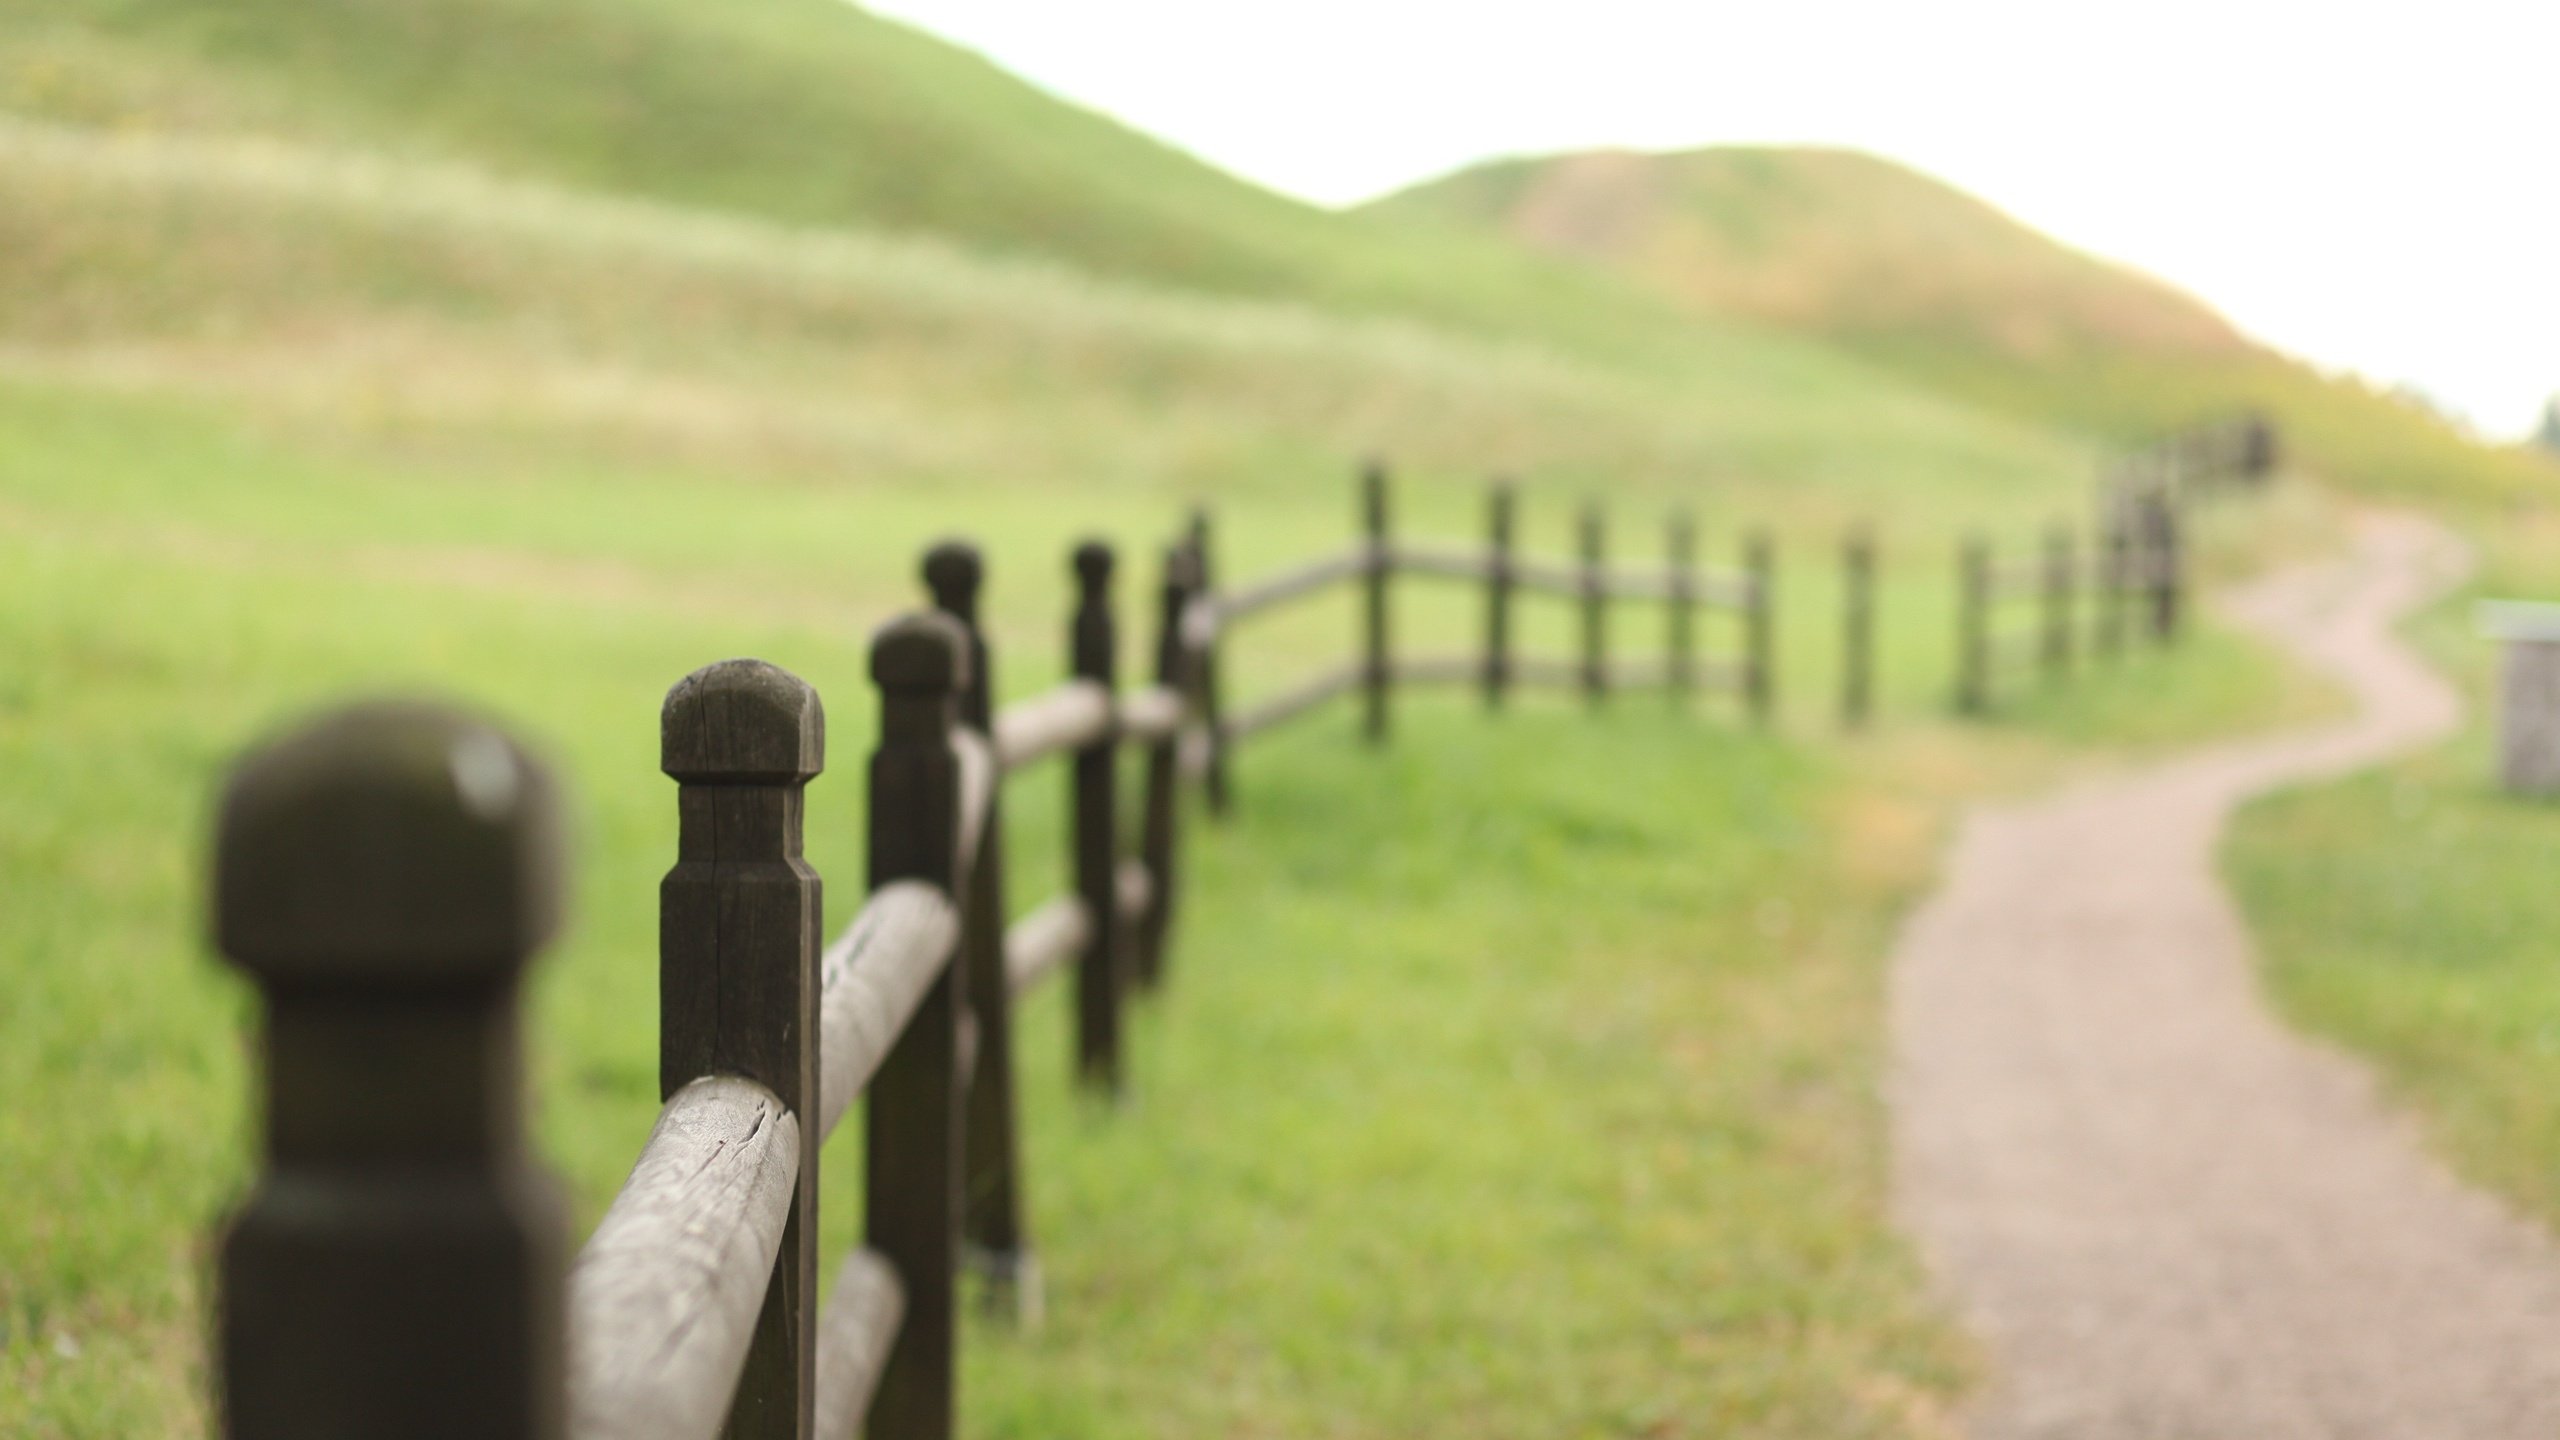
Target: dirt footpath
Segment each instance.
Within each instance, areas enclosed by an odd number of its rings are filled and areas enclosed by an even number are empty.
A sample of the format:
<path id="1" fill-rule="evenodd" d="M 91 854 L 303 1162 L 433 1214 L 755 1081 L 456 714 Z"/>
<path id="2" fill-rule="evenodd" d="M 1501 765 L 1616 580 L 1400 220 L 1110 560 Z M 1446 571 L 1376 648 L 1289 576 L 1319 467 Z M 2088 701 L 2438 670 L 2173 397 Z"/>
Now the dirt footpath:
<path id="1" fill-rule="evenodd" d="M 2355 719 L 2299 735 L 2219 746 L 2032 803 L 1978 812 L 1965 826 L 1941 887 L 1903 933 L 1893 976 L 1896 1204 L 1943 1287 L 1985 1346 L 1992 1374 L 1968 1427 L 1978 1440 L 2289 1440 L 2293 1437 L 2453 1440 L 2560 1437 L 2560 1248 L 2426 1155 L 2409 1122 L 2381 1105 L 2362 1065 L 2283 1029 L 2258 992 L 2246 933 L 2212 866 L 2222 823 L 2235 802 L 2272 787 L 2343 772 L 2441 735 L 2457 721 L 2456 696 L 2390 636 L 2391 623 L 2436 592 L 2460 563 L 2443 534 L 2409 517 L 2370 517 L 2346 560 L 2268 580 L 2230 603 L 2232 613 L 2344 683 L 2359 703 Z"/>

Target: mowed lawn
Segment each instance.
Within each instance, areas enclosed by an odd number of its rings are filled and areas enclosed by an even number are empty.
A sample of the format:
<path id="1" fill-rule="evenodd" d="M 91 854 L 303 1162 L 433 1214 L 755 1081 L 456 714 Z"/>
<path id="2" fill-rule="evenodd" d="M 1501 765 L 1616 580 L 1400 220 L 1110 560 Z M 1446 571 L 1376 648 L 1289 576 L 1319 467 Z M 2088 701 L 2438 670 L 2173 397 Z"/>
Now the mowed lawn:
<path id="1" fill-rule="evenodd" d="M 1889 571 L 1887 730 L 1849 746 L 1828 738 L 1835 627 L 1818 565 L 1790 570 L 1783 726 L 1759 737 L 1714 703 L 1677 716 L 1655 696 L 1622 696 L 1599 713 L 1550 697 L 1489 720 L 1458 696 L 1400 706 L 1395 744 L 1368 752 L 1337 711 L 1242 756 L 1240 817 L 1197 838 L 1174 985 L 1138 1022 L 1134 1098 L 1115 1112 L 1069 1094 L 1058 997 L 1040 996 L 1025 1022 L 1030 1197 L 1049 1279 L 1050 1321 L 1032 1334 L 972 1333 L 966 1403 L 975 1434 L 1926 1434 L 1963 1385 L 1964 1358 L 1882 1215 L 1877 968 L 1895 910 L 1924 880 L 1949 799 L 2098 742 L 2163 742 L 2301 703 L 2259 654 L 2222 637 L 2021 706 L 2014 737 L 1946 725 L 1944 569 L 1906 557 Z M 1152 488 L 857 486 L 582 462 L 574 451 L 314 434 L 200 403 L 27 383 L 0 392 L 0 634 L 14 659 L 0 680 L 0 871 L 10 900 L 0 935 L 0 1084 L 28 1100 L 0 1114 L 0 1431 L 38 1436 L 178 1436 L 202 1431 L 205 1241 L 254 1154 L 247 995 L 203 950 L 200 907 L 208 806 L 227 758 L 280 721 L 349 691 L 432 690 L 483 705 L 531 737 L 570 782 L 578 857 L 574 928 L 535 984 L 539 1137 L 591 1224 L 654 1116 L 654 889 L 672 854 L 673 786 L 656 773 L 656 705 L 669 682 L 710 658 L 757 653 L 805 674 L 831 701 L 831 771 L 813 786 L 810 849 L 838 924 L 856 903 L 868 629 L 911 597 L 916 549 L 954 528 L 988 541 L 1008 689 L 1055 676 L 1068 542 L 1096 529 L 1135 553 L 1170 534 L 1181 498 Z M 1234 576 L 1338 542 L 1349 503 L 1341 475 L 1246 492 L 1221 512 Z M 1245 692 L 1342 653 L 1351 618 L 1339 606 L 1238 636 L 1234 664 Z M 1060 881 L 1058 784 L 1035 775 L 1015 787 L 1017 906 Z M 1472 477 L 1417 477 L 1407 518 L 1427 533 L 1463 536 L 1477 511 Z M 1474 635 L 1473 597 L 1415 595 L 1398 619 L 1414 646 L 1455 647 Z M 858 1140 L 829 1152 L 829 1248 L 854 1238 Z M 1561 648 L 1569 617 L 1539 611 L 1526 641 Z M 1633 652 L 1659 621 L 1631 615 L 1618 637 Z"/>

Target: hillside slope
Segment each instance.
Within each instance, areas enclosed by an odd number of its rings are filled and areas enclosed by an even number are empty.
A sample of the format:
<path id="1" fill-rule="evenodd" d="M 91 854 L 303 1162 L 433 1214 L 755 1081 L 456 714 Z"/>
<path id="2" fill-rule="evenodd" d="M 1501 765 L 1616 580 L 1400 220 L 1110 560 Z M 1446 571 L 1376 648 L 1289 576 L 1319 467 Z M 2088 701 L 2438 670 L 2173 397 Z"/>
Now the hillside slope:
<path id="1" fill-rule="evenodd" d="M 1868 339 L 1924 338 L 2046 361 L 2099 350 L 2231 355 L 2247 345 L 2220 316 L 2167 287 L 2049 241 L 1981 201 L 1884 159 L 1845 150 L 1729 147 L 1662 155 L 1607 151 L 1495 162 L 1433 181 L 1377 203 L 1377 211 L 1499 231 L 1536 249 L 1599 264 L 1708 314 L 1738 314 L 1825 334 Z"/>
<path id="2" fill-rule="evenodd" d="M 1703 337 L 1620 285 L 1475 236 L 1425 235 L 1300 204 L 1244 183 L 1102 116 L 1052 98 L 970 53 L 837 0 L 437 0 L 426 4 L 307 6 L 287 0 L 66 0 L 41 7 L 0 7 L 0 111 L 126 133 L 247 134 L 469 166 L 500 176 L 745 215 L 795 225 L 934 234 L 980 250 L 1053 259 L 1096 273 L 1233 294 L 1295 298 L 1610 348 L 1696 347 Z"/>
<path id="3" fill-rule="evenodd" d="M 2379 488 L 2515 497 L 2549 485 L 2555 468 L 2524 453 L 2473 445 L 2435 419 L 2353 382 L 2323 376 L 2246 338 L 2199 301 L 2149 277 L 2073 250 L 1944 183 L 1875 156 L 1822 148 L 1720 147 L 1662 154 L 1604 151 L 1498 161 L 1460 171 L 1375 202 L 1366 211 L 1425 232 L 1491 233 L 1635 282 L 1702 318 L 1743 318 L 1832 340 L 1945 391 L 2033 417 L 2131 440 L 2211 411 L 2253 404 L 2276 412 L 2319 468 Z"/>

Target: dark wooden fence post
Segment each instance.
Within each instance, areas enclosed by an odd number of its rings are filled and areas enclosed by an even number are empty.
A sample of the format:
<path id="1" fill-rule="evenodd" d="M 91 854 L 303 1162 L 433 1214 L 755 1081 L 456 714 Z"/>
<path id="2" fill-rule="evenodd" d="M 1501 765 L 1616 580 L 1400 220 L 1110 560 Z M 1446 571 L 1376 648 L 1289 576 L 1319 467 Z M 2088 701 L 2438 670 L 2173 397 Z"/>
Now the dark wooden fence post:
<path id="1" fill-rule="evenodd" d="M 2165 645 L 2178 639 L 2182 618 L 2183 558 L 2179 516 L 2174 499 L 2164 491 L 2147 496 L 2144 508 L 2144 549 L 2151 604 L 2150 627 L 2153 638 Z"/>
<path id="2" fill-rule="evenodd" d="M 1745 697 L 1752 720 L 1766 725 L 1773 717 L 1775 697 L 1774 650 L 1775 561 L 1773 540 L 1766 531 L 1754 530 L 1745 540 L 1744 568 L 1750 603 L 1745 616 Z"/>
<path id="3" fill-rule="evenodd" d="M 1666 689 L 1674 706 L 1685 705 L 1695 688 L 1695 634 L 1696 560 L 1695 529 L 1692 516 L 1685 509 L 1672 512 L 1667 523 Z"/>
<path id="4" fill-rule="evenodd" d="M 1117 735 L 1110 734 L 1074 752 L 1070 777 L 1070 834 L 1075 892 L 1091 911 L 1088 945 L 1078 961 L 1076 1020 L 1078 1078 L 1117 1094 L 1123 1086 L 1119 1021 L 1127 966 L 1117 902 Z M 1116 680 L 1117 635 L 1110 594 L 1114 555 L 1109 545 L 1090 540 L 1076 547 L 1072 561 L 1078 597 L 1070 629 L 1072 675 L 1114 691 Z"/>
<path id="5" fill-rule="evenodd" d="M 341 710 L 260 749 L 237 766 L 221 800 L 214 859 L 212 926 L 217 947 L 260 988 L 263 1005 L 265 1167 L 220 1239 L 218 1322 L 222 1433 L 236 1437 L 360 1436 L 399 1440 L 466 1435 L 502 1440 L 554 1440 L 563 1433 L 563 1211 L 550 1180 L 527 1155 L 523 1125 L 520 982 L 528 961 L 557 931 L 562 883 L 556 807 L 546 774 L 499 731 L 464 715 L 420 704 L 376 704 Z"/>
<path id="6" fill-rule="evenodd" d="M 1579 513 L 1582 644 L 1581 686 L 1587 701 L 1596 705 L 1605 699 L 1608 686 L 1606 632 L 1607 607 L 1603 515 L 1598 501 L 1587 501 Z"/>
<path id="7" fill-rule="evenodd" d="M 2041 577 L 2042 627 L 2039 658 L 2048 679 L 2060 679 L 2068 673 L 2073 662 L 2073 593 L 2077 579 L 2071 532 L 2067 526 L 2055 526 L 2046 536 Z"/>
<path id="8" fill-rule="evenodd" d="M 1219 653 L 1223 640 L 1223 626 L 1214 622 L 1200 641 L 1194 677 L 1205 749 L 1204 786 L 1210 814 L 1222 819 L 1232 812 L 1232 799 L 1228 736 L 1224 721 L 1224 696 Z M 1193 510 L 1187 543 L 1193 555 L 1199 596 L 1213 601 L 1216 593 L 1211 516 L 1205 506 Z"/>
<path id="9" fill-rule="evenodd" d="M 966 1094 L 963 1233 L 964 1257 L 984 1282 L 987 1308 L 1001 1317 L 1019 1320 L 1037 1313 L 1038 1283 L 1022 1217 L 1011 1026 L 1011 993 L 1004 948 L 1007 919 L 1001 785 L 991 787 L 974 862 L 965 878 L 959 960 L 965 1011 L 975 1029 L 975 1060 Z M 938 610 L 962 630 L 969 662 L 956 704 L 957 723 L 990 743 L 995 675 L 980 616 L 985 567 L 979 550 L 967 542 L 937 544 L 925 557 L 922 574 Z"/>
<path id="10" fill-rule="evenodd" d="M 2237 467 L 2241 475 L 2254 486 L 2262 487 L 2271 479 L 2280 460 L 2275 424 L 2265 412 L 2252 410 L 2242 418 Z"/>
<path id="11" fill-rule="evenodd" d="M 2104 486 L 2100 517 L 2100 555 L 2095 598 L 2098 609 L 2094 649 L 2100 657 L 2111 660 L 2121 657 L 2125 645 L 2132 559 L 2132 535 L 2126 511 L 2125 495 L 2119 484 Z"/>
<path id="12" fill-rule="evenodd" d="M 1382 461 L 1372 460 L 1365 465 L 1360 479 L 1365 552 L 1363 638 L 1364 739 L 1375 745 L 1387 738 L 1392 665 L 1389 648 L 1389 610 L 1393 565 L 1390 543 L 1386 469 Z"/>
<path id="13" fill-rule="evenodd" d="M 1510 620 L 1513 591 L 1513 562 L 1517 492 L 1510 480 L 1496 479 L 1489 492 L 1489 568 L 1487 580 L 1487 612 L 1486 649 L 1482 679 L 1484 698 L 1488 709 L 1501 709 L 1511 679 Z"/>
<path id="14" fill-rule="evenodd" d="M 1845 540 L 1843 556 L 1843 592 L 1844 606 L 1842 724 L 1851 731 L 1865 728 L 1871 714 L 1874 659 L 1874 609 L 1875 547 L 1872 531 L 1864 525 L 1852 526 Z"/>
<path id="15" fill-rule="evenodd" d="M 1989 706 L 1991 550 L 1987 539 L 1975 534 L 1962 542 L 1960 553 L 1957 628 L 1958 652 L 1957 710 L 1964 715 L 1982 715 Z"/>
<path id="16" fill-rule="evenodd" d="M 761 1082 L 800 1120 L 800 1152 L 794 1199 L 725 1431 L 730 1440 L 805 1440 L 814 1426 L 818 1145 L 817 1014 L 822 884 L 802 857 L 804 786 L 823 769 L 824 718 L 817 694 L 795 675 L 759 660 L 720 661 L 691 674 L 668 691 L 661 714 L 662 770 L 678 782 L 678 859 L 660 887 L 660 1008 L 662 1100 L 705 1075 L 734 1075 Z"/>
<path id="17" fill-rule="evenodd" d="M 963 1081 L 959 1069 L 965 957 L 959 955 L 937 975 L 866 1089 L 865 1168 L 866 1241 L 890 1263 L 904 1287 L 905 1312 L 869 1410 L 866 1433 L 887 1440 L 947 1440 L 954 1432 L 956 1403 L 957 1281 L 964 1203 Z M 873 891 L 894 881 L 920 881 L 944 890 L 967 915 L 968 895 L 957 865 L 962 816 L 960 763 L 950 741 L 971 676 L 968 633 L 947 615 L 920 612 L 893 620 L 873 637 L 869 667 L 881 700 L 879 738 L 868 768 L 868 882 Z"/>
<path id="18" fill-rule="evenodd" d="M 1171 922 L 1178 892 L 1179 852 L 1179 729 L 1152 744 L 1148 749 L 1140 853 L 1151 881 L 1150 898 L 1134 941 L 1140 982 L 1152 989 L 1164 981 Z M 1176 545 L 1165 550 L 1159 601 L 1159 624 L 1155 665 L 1155 684 L 1177 695 L 1187 694 L 1189 652 L 1182 633 L 1183 621 L 1196 590 L 1194 558 L 1187 547 Z"/>

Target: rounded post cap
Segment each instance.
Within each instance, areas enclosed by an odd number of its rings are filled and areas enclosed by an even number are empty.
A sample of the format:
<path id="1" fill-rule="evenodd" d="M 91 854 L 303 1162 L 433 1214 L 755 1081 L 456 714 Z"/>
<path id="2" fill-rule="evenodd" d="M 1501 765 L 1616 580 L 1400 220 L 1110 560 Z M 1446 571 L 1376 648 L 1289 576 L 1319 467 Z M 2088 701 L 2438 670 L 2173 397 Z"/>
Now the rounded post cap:
<path id="1" fill-rule="evenodd" d="M 1115 564 L 1114 551 L 1108 543 L 1097 539 L 1089 539 L 1076 545 L 1072 558 L 1072 569 L 1079 589 L 1088 599 L 1098 595 L 1109 583 Z"/>
<path id="2" fill-rule="evenodd" d="M 929 696 L 955 693 L 967 687 L 970 678 L 968 637 L 963 627 L 950 616 L 933 610 L 898 616 L 875 632 L 871 646 L 870 669 L 873 682 L 892 695 Z"/>
<path id="3" fill-rule="evenodd" d="M 561 829 L 554 787 L 544 768 L 495 725 L 446 705 L 416 700 L 377 700 L 335 709 L 255 749 L 235 766 L 219 802 L 211 905 L 214 940 L 223 954 L 262 981 L 394 988 L 503 981 L 557 933 L 562 911 Z"/>
<path id="4" fill-rule="evenodd" d="M 981 553 L 975 545 L 967 541 L 954 539 L 936 544 L 927 552 L 922 565 L 922 576 L 938 607 L 959 615 L 974 616 L 977 597 L 983 581 L 984 569 Z"/>
<path id="5" fill-rule="evenodd" d="M 691 673 L 669 690 L 661 710 L 662 771 L 681 782 L 768 783 L 803 781 L 820 773 L 824 764 L 824 715 L 817 691 L 791 672 L 761 660 L 740 658 L 718 662 Z"/>

